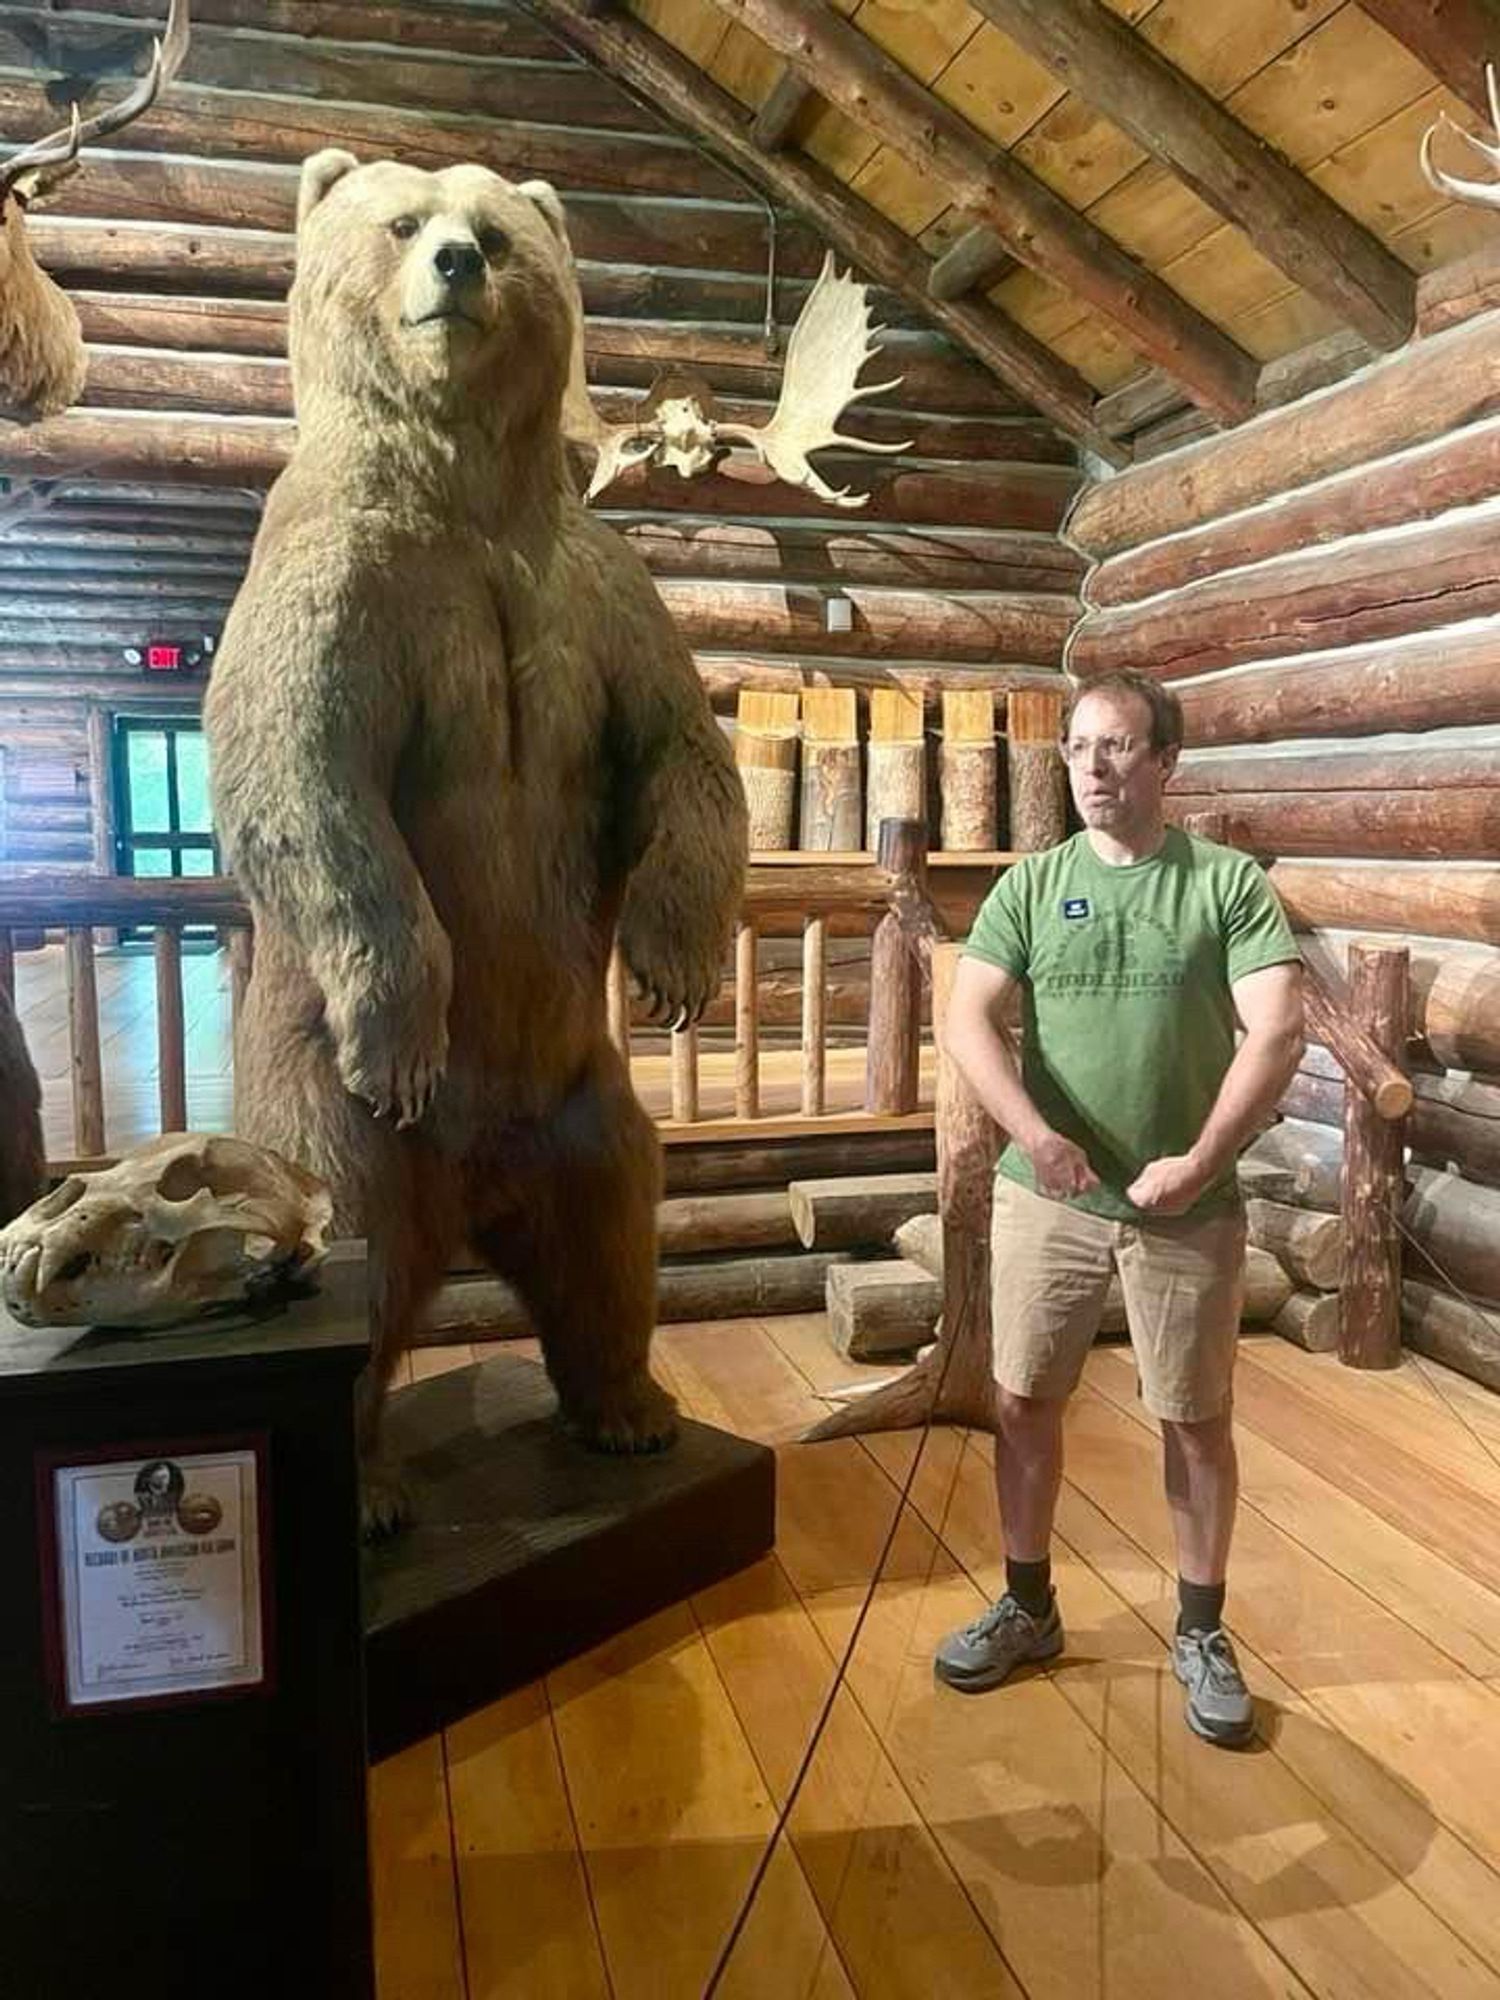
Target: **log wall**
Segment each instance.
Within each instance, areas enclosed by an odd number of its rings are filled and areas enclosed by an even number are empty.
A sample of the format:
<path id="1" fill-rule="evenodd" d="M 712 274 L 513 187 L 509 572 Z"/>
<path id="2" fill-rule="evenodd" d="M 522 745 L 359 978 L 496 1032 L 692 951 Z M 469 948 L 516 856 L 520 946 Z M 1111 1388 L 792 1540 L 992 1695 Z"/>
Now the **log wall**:
<path id="1" fill-rule="evenodd" d="M 1419 1097 L 1409 1125 L 1411 1189 L 1403 1221 L 1460 1283 L 1487 1300 L 1500 1292 L 1500 1264 L 1476 1246 L 1500 1223 L 1496 1142 L 1500 1071 L 1500 586 L 1500 311 L 1450 324 L 1328 389 L 1092 486 L 1072 511 L 1066 538 L 1091 565 L 1067 664 L 1084 681 L 1123 665 L 1169 680 L 1184 703 L 1188 743 L 1170 790 L 1172 816 L 1219 815 L 1224 838 L 1265 858 L 1309 958 L 1338 985 L 1360 936 L 1411 949 L 1410 1045 Z M 1328 1056 L 1312 1049 L 1282 1108 L 1333 1138 L 1344 1096 Z M 1408 1244 L 1407 1275 L 1435 1280 Z"/>
<path id="2" fill-rule="evenodd" d="M 418 6 L 366 9 L 318 3 L 305 8 L 219 9 L 197 18 L 182 81 L 111 149 L 93 155 L 29 226 L 40 258 L 77 300 L 91 357 L 81 408 L 0 440 L 0 716 L 6 759 L 1 867 L 91 864 L 108 852 L 93 805 L 108 779 L 98 755 L 111 714 L 195 706 L 200 690 L 128 666 L 123 651 L 149 637 L 196 642 L 218 630 L 242 572 L 261 501 L 294 435 L 284 335 L 298 161 L 321 144 L 435 164 L 474 157 L 515 176 L 546 175 L 564 193 L 588 312 L 588 367 L 600 407 L 620 418 L 667 366 L 704 377 L 726 418 L 760 423 L 772 413 L 782 365 L 762 337 L 769 214 L 739 181 L 516 9 Z M 726 717 L 745 688 L 857 687 L 890 685 L 921 689 L 934 720 L 943 687 L 1032 685 L 1056 676 L 1083 566 L 1056 533 L 1080 480 L 1073 445 L 897 298 L 878 296 L 888 348 L 866 373 L 902 375 L 900 389 L 850 413 L 845 429 L 875 440 L 911 442 L 899 457 L 822 454 L 821 470 L 871 496 L 860 512 L 833 511 L 737 452 L 705 479 L 638 471 L 615 484 L 603 509 L 645 558 Z M 35 37 L 0 21 L 0 130 L 11 144 L 36 136 L 50 113 L 33 70 Z M 106 1 L 46 23 L 79 63 L 113 49 L 123 68 L 141 36 L 140 4 Z M 779 215 L 775 304 L 783 345 L 824 249 L 806 221 Z M 832 599 L 848 601 L 848 632 L 832 630 Z"/>

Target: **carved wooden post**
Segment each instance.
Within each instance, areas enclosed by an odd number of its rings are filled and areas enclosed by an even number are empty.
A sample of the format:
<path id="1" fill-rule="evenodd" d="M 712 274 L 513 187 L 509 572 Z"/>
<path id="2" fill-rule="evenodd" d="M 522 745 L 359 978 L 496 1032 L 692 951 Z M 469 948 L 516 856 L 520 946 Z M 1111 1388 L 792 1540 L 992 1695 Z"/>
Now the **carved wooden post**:
<path id="1" fill-rule="evenodd" d="M 860 759 L 855 691 L 851 689 L 809 689 L 802 691 L 802 759 L 798 845 L 803 851 L 858 852 L 863 844 Z"/>
<path id="2" fill-rule="evenodd" d="M 944 851 L 986 851 L 997 845 L 997 755 L 993 690 L 948 690 L 942 696 L 943 731 L 940 751 L 941 841 Z"/>
<path id="3" fill-rule="evenodd" d="M 154 932 L 160 1115 L 162 1132 L 186 1131 L 187 1117 L 181 926 L 174 924 L 158 924 Z"/>
<path id="4" fill-rule="evenodd" d="M 745 792 L 749 819 L 749 848 L 751 852 L 781 851 L 791 848 L 795 815 L 799 738 L 797 693 L 746 689 L 739 696 L 733 752 Z"/>
<path id="5" fill-rule="evenodd" d="M 1403 1120 L 1384 1117 L 1352 1078 L 1345 1092 L 1342 1203 L 1344 1250 L 1340 1307 L 1339 1352 L 1342 1363 L 1357 1368 L 1390 1368 L 1400 1360 L 1401 1249 L 1396 1219 L 1403 1199 Z M 1409 953 L 1406 948 L 1353 945 L 1349 951 L 1350 1009 L 1386 1057 L 1394 1062 L 1404 1055 L 1409 1015 Z"/>
<path id="6" fill-rule="evenodd" d="M 1058 743 L 1066 691 L 1060 686 L 1058 690 L 1042 689 L 1013 690 L 1007 697 L 1007 731 L 1010 819 L 1009 847 L 1018 852 L 1040 851 L 1060 843 L 1066 832 L 1067 778 Z"/>
<path id="7" fill-rule="evenodd" d="M 943 1237 L 943 1312 L 937 1345 L 898 1379 L 831 1413 L 807 1434 L 818 1439 L 918 1426 L 929 1418 L 984 1429 L 994 1428 L 991 1341 L 990 1227 L 994 1170 L 1004 1137 L 944 1050 L 943 1031 L 948 1003 L 963 948 L 958 943 L 935 942 L 930 951 L 935 1036 L 938 1052 L 936 1115 L 938 1199 Z"/>
<path id="8" fill-rule="evenodd" d="M 872 1114 L 906 1113 L 916 1109 L 919 1093 L 921 978 L 900 916 L 894 907 L 879 922 L 872 943 L 865 1110 Z M 886 819 L 879 828 L 878 860 L 892 879 L 892 901 L 926 897 L 926 833 L 922 821 Z"/>

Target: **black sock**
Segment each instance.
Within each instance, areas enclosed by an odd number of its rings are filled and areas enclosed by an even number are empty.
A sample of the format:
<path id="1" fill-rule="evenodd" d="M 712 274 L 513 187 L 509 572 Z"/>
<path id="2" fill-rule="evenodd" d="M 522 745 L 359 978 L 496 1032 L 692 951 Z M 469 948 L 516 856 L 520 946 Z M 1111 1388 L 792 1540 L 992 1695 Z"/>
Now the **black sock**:
<path id="1" fill-rule="evenodd" d="M 1176 1630 L 1178 1634 L 1213 1631 L 1221 1625 L 1226 1592 L 1225 1583 L 1212 1585 L 1193 1583 L 1178 1577 L 1179 1611 Z"/>
<path id="2" fill-rule="evenodd" d="M 1007 1593 L 1032 1617 L 1041 1619 L 1046 1617 L 1051 1607 L 1051 1556 L 1045 1556 L 1039 1560 L 1027 1562 L 1006 1559 L 1006 1575 Z"/>

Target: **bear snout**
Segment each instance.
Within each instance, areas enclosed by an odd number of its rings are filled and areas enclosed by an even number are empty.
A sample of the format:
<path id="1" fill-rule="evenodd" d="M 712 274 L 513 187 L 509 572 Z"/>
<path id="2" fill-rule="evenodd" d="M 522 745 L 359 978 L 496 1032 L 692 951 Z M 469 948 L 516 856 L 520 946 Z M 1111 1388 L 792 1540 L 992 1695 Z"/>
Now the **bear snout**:
<path id="1" fill-rule="evenodd" d="M 446 282 L 458 288 L 475 284 L 483 279 L 486 267 L 484 258 L 476 245 L 449 241 L 438 245 L 433 256 L 433 264 L 439 276 Z"/>

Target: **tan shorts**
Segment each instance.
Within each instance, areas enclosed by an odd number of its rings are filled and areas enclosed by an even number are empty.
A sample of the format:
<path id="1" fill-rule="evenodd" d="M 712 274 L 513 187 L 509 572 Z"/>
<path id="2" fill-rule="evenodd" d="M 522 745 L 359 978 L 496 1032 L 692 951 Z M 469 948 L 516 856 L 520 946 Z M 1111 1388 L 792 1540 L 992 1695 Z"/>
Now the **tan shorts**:
<path id="1" fill-rule="evenodd" d="M 1149 1225 L 1116 1221 L 1038 1195 L 1001 1176 L 996 1179 L 992 1232 L 994 1366 L 999 1386 L 1017 1395 L 1063 1397 L 1076 1386 L 1099 1325 L 1111 1276 L 1118 1269 L 1146 1408 L 1158 1418 L 1184 1423 L 1212 1419 L 1229 1408 L 1244 1287 L 1245 1218 L 1238 1205 L 1203 1217 L 1164 1218 Z"/>

